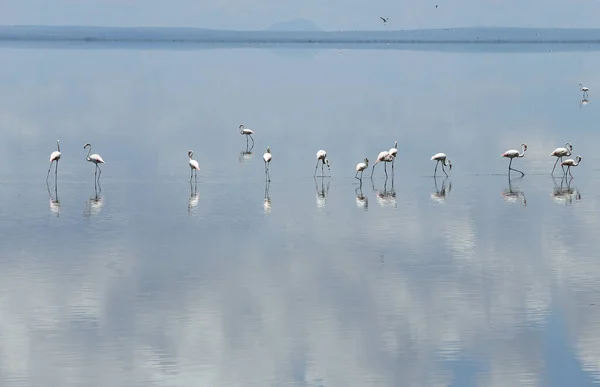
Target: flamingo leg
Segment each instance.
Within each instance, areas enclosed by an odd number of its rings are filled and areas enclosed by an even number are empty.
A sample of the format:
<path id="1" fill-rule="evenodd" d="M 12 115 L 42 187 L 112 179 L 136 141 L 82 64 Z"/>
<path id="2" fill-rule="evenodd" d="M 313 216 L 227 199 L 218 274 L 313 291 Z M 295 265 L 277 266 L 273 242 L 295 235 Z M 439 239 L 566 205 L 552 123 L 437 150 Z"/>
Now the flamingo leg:
<path id="1" fill-rule="evenodd" d="M 551 174 L 552 176 L 553 174 L 553 173 L 558 162 L 558 161 L 562 159 L 562 157 L 557 157 L 557 158 L 552 171 Z M 561 166 L 563 169 L 563 173 L 564 171 L 564 167 L 562 167 L 562 165 Z"/>
<path id="2" fill-rule="evenodd" d="M 357 171 L 355 175 L 356 176 L 354 177 L 358 179 L 358 175 L 359 171 Z M 360 172 L 362 173 L 362 171 Z M 362 176 L 362 174 L 360 175 Z"/>
<path id="3" fill-rule="evenodd" d="M 386 177 L 386 181 L 388 176 L 387 171 L 387 162 L 384 162 L 384 170 Z"/>
<path id="4" fill-rule="evenodd" d="M 509 175 L 510 177 L 510 172 L 511 170 L 521 173 L 522 176 L 524 176 L 524 173 L 522 171 L 515 169 L 511 167 L 513 159 L 511 157 L 509 164 Z"/>
<path id="5" fill-rule="evenodd" d="M 448 176 L 444 168 L 444 164 L 445 166 L 444 162 L 441 163 L 442 167 L 442 170 L 446 176 L 447 178 Z"/>
<path id="6" fill-rule="evenodd" d="M 363 169 L 361 172 L 360 183 L 361 188 L 362 186 L 362 179 L 364 171 Z"/>
<path id="7" fill-rule="evenodd" d="M 370 176 L 372 179 L 374 171 L 376 164 L 377 166 L 378 160 L 373 166 L 371 175 Z"/>
<path id="8" fill-rule="evenodd" d="M 434 179 L 435 177 L 437 172 L 437 168 L 439 163 L 439 160 L 437 160 L 436 165 L 434 171 Z"/>
<path id="9" fill-rule="evenodd" d="M 571 166 L 568 166 L 567 169 L 568 172 L 571 177 L 573 177 L 570 170 Z"/>
<path id="10" fill-rule="evenodd" d="M 51 161 L 50 164 L 47 175 L 46 181 L 48 181 L 49 174 L 52 166 L 52 163 L 55 161 Z"/>
<path id="11" fill-rule="evenodd" d="M 55 166 L 55 183 L 56 185 L 57 175 L 57 169 L 58 165 L 58 161 L 57 159 Z"/>
<path id="12" fill-rule="evenodd" d="M 318 166 L 320 160 L 318 159 L 317 158 L 317 162 L 316 164 L 314 173 L 314 177 L 316 177 L 316 173 Z"/>
<path id="13" fill-rule="evenodd" d="M 252 148 L 254 145 L 254 141 L 252 135 L 250 135 L 250 139 L 252 140 Z"/>

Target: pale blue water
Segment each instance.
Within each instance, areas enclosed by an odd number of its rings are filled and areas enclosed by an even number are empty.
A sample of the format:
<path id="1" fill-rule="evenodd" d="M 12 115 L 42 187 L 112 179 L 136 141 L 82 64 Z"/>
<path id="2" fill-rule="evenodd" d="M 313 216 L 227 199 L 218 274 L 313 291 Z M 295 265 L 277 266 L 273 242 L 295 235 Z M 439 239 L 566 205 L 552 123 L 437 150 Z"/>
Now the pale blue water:
<path id="1" fill-rule="evenodd" d="M 2 49 L 0 73 L 0 236 L 0 385 L 8 386 L 586 386 L 600 380 L 600 259 L 600 180 L 596 99 L 600 54 L 588 52 L 494 54 L 405 51 L 289 50 L 47 49 Z M 555 159 L 547 155 L 568 140 L 583 160 L 569 183 L 549 176 Z M 361 192 L 353 167 L 368 156 L 372 165 L 380 151 L 391 148 L 398 139 L 400 153 L 386 183 L 382 164 L 376 167 L 373 183 L 365 171 Z M 62 140 L 57 191 L 60 207 L 51 202 L 45 180 L 50 154 Z M 530 146 L 525 156 L 512 164 L 527 175 L 506 177 L 507 160 L 499 155 L 509 149 L 518 149 L 522 141 Z M 438 151 L 447 153 L 454 166 L 447 180 L 432 177 L 434 164 L 429 158 Z M 94 165 L 85 161 L 85 141 L 106 160 L 97 193 L 94 187 Z M 313 178 L 317 150 L 326 148 L 331 164 L 330 178 Z M 195 197 L 189 184 L 188 148 L 201 166 Z M 254 153 L 245 159 L 246 139 L 238 133 L 240 122 L 256 131 Z M 271 183 L 266 194 L 262 155 L 268 144 L 272 149 Z M 579 81 L 590 87 L 589 104 L 580 106 Z M 49 194 L 55 196 L 52 174 Z"/>

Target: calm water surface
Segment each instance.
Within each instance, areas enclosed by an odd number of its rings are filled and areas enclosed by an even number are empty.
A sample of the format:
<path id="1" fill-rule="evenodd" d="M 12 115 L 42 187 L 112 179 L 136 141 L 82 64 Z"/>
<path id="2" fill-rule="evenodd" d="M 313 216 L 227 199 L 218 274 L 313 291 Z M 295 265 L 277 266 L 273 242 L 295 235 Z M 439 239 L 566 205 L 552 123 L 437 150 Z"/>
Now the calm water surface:
<path id="1" fill-rule="evenodd" d="M 0 385 L 5 386 L 587 386 L 600 380 L 600 187 L 598 114 L 594 90 L 600 90 L 600 53 L 449 53 L 445 52 L 259 49 L 184 51 L 155 50 L 1 49 L 0 148 Z M 555 159 L 547 155 L 568 140 L 584 159 L 570 182 L 549 177 Z M 377 166 L 372 181 L 366 171 L 361 187 L 353 177 L 355 165 L 367 156 L 373 164 L 379 151 L 392 147 L 397 139 L 401 151 L 386 181 L 382 164 Z M 530 146 L 525 156 L 512 164 L 527 174 L 508 180 L 502 152 L 518 148 L 522 141 Z M 428 159 L 437 152 L 446 152 L 454 165 L 448 179 L 432 177 L 434 163 Z M 85 161 L 85 141 L 106 160 L 98 189 L 94 187 L 94 165 Z M 49 188 L 44 179 L 56 139 L 62 140 L 57 189 L 51 174 Z M 331 177 L 314 179 L 315 152 L 326 148 L 331 164 Z M 186 151 L 192 148 L 201 167 L 197 187 L 190 186 Z M 246 153 L 246 140 L 236 129 L 241 122 L 257 132 L 251 155 Z M 266 186 L 262 156 L 268 144 L 272 148 L 271 184 Z M 588 105 L 581 105 L 580 80 L 591 88 Z"/>

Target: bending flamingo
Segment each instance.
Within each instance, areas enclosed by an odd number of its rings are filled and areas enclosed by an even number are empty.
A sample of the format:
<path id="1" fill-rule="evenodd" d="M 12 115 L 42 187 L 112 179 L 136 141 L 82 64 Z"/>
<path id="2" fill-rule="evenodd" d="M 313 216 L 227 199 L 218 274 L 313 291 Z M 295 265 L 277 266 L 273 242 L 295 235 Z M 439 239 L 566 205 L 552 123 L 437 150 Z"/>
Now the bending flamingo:
<path id="1" fill-rule="evenodd" d="M 56 162 L 55 169 L 55 182 L 57 178 L 57 173 L 58 161 L 60 160 L 61 156 L 59 140 L 57 140 L 57 151 L 53 151 L 50 156 L 50 164 L 49 169 L 47 175 L 46 181 L 47 183 L 52 164 L 54 162 Z"/>
<path id="2" fill-rule="evenodd" d="M 430 160 L 437 160 L 434 172 L 434 178 L 436 175 L 438 165 L 441 161 L 442 169 L 442 170 L 445 174 L 447 178 L 448 176 L 443 166 L 449 166 L 450 171 L 452 169 L 452 165 L 451 161 L 447 158 L 446 154 L 442 153 L 438 153 L 433 156 L 432 156 Z"/>
<path id="3" fill-rule="evenodd" d="M 322 176 L 324 173 L 324 165 L 328 165 L 327 166 L 330 171 L 330 166 L 329 161 L 327 158 L 327 152 L 324 150 L 319 150 L 316 155 L 317 161 L 315 169 L 314 176 L 316 176 L 316 172 L 320 161 L 321 163 L 322 161 Z"/>
<path id="4" fill-rule="evenodd" d="M 582 157 L 581 156 L 577 156 L 576 159 L 578 161 L 576 161 L 572 159 L 568 159 L 562 162 L 561 165 L 563 166 L 567 166 L 567 171 L 570 176 L 573 177 L 570 170 L 571 167 L 575 167 L 578 166 L 582 159 Z M 566 172 L 565 175 L 566 177 Z"/>

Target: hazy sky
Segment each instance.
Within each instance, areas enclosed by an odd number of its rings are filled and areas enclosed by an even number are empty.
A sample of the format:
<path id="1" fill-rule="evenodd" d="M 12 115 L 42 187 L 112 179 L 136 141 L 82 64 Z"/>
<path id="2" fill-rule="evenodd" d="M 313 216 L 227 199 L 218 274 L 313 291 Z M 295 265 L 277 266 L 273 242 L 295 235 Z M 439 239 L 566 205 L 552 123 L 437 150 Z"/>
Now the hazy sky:
<path id="1" fill-rule="evenodd" d="M 384 28 L 379 19 L 380 15 L 391 17 L 387 29 L 496 25 L 511 26 L 583 27 L 598 27 L 597 16 L 600 12 L 600 0 L 533 0 L 529 1 L 507 0 L 431 0 L 417 1 L 395 0 L 361 1 L 331 0 L 308 0 L 295 2 L 271 0 L 102 0 L 5 0 L 0 3 L 0 24 L 94 25 L 145 26 L 186 26 L 237 29 L 263 29 L 276 22 L 297 18 L 308 18 L 325 30 L 368 29 L 379 29 Z"/>

